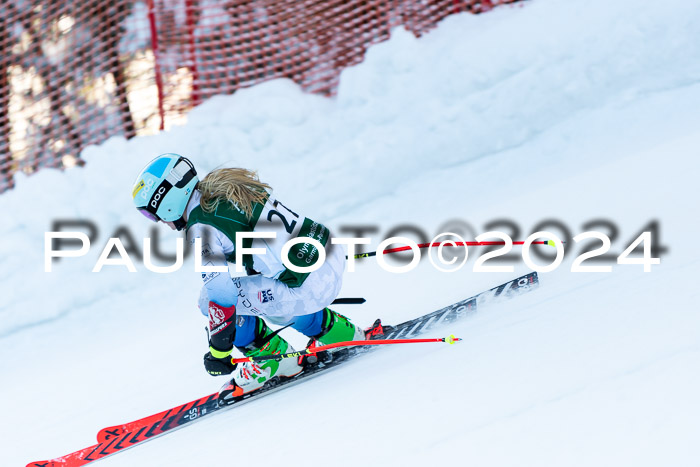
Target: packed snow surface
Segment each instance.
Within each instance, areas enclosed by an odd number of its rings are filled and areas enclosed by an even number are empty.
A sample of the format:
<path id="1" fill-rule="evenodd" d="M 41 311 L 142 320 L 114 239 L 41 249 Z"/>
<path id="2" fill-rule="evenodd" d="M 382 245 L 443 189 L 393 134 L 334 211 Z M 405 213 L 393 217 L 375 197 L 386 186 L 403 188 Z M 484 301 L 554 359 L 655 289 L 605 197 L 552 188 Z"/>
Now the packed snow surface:
<path id="1" fill-rule="evenodd" d="M 202 421 L 104 460 L 103 465 L 418 465 L 619 466 L 697 465 L 700 380 L 700 322 L 696 281 L 700 255 L 697 247 L 700 153 L 700 4 L 688 1 L 533 0 L 520 7 L 504 7 L 480 16 L 453 15 L 420 40 L 397 28 L 388 42 L 371 47 L 363 63 L 342 73 L 338 97 L 332 100 L 302 93 L 295 84 L 281 79 L 207 101 L 190 114 L 188 124 L 151 137 L 115 138 L 85 150 L 86 167 L 18 177 L 16 189 L 1 195 L 0 292 L 0 396 L 3 402 L 1 465 L 16 465 L 56 457 L 90 445 L 98 429 L 144 416 L 216 391 L 225 380 L 205 374 L 200 360 L 206 350 L 205 321 L 195 306 L 201 283 L 190 256 L 177 274 L 153 274 L 134 256 L 137 273 L 115 265 L 91 272 L 108 238 L 124 227 L 138 249 L 153 227 L 131 207 L 130 189 L 138 170 L 158 153 L 175 152 L 191 157 L 202 174 L 225 163 L 257 169 L 284 202 L 335 229 L 350 225 L 376 225 L 372 247 L 397 224 L 414 224 L 433 236 L 449 220 L 459 219 L 483 234 L 493 220 L 510 219 L 520 227 L 520 241 L 542 220 L 557 219 L 575 234 L 609 228 L 585 226 L 594 219 L 608 219 L 619 229 L 610 251 L 617 257 L 650 221 L 658 220 L 659 244 L 668 249 L 648 274 L 638 265 L 614 265 L 610 273 L 572 273 L 578 244 L 555 271 L 542 274 L 539 290 L 491 307 L 431 335 L 455 334 L 465 340 L 458 345 L 420 345 L 385 348 L 304 383 Z M 521 260 L 510 273 L 472 272 L 479 249 L 472 249 L 466 267 L 455 273 L 439 272 L 426 260 L 407 275 L 384 272 L 372 258 L 345 275 L 342 296 L 366 296 L 366 305 L 337 308 L 364 327 L 380 316 L 387 323 L 403 321 L 457 301 L 529 271 Z M 87 256 L 53 261 L 52 272 L 44 272 L 44 234 L 55 220 L 90 219 L 99 230 Z M 172 254 L 178 234 L 162 226 L 156 228 L 163 250 Z M 290 330 L 283 332 L 294 345 L 303 346 L 306 339 Z"/>

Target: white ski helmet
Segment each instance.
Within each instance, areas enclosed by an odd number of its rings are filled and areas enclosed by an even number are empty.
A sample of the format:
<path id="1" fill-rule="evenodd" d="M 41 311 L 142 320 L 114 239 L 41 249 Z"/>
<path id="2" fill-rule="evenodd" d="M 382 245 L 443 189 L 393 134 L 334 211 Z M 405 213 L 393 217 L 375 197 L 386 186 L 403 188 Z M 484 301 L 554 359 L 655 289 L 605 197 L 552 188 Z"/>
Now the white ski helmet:
<path id="1" fill-rule="evenodd" d="M 186 158 L 176 154 L 169 153 L 158 156 L 147 165 L 136 178 L 132 193 L 134 203 L 137 209 L 149 219 L 155 221 L 173 222 L 178 230 L 182 230 L 186 225 L 183 217 L 185 209 L 198 181 L 196 171 L 192 163 Z"/>

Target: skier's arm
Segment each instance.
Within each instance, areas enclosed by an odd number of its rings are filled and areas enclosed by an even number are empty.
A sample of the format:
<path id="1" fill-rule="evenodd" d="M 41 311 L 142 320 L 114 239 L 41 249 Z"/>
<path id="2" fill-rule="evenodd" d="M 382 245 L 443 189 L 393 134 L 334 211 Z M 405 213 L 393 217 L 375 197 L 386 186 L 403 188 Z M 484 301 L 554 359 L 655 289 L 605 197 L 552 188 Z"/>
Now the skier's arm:
<path id="1" fill-rule="evenodd" d="M 209 345 L 209 351 L 205 354 L 203 359 L 205 368 L 208 373 L 214 376 L 229 374 L 235 369 L 235 365 L 231 363 L 230 357 L 233 347 L 233 343 L 235 336 L 236 322 L 235 306 L 223 307 L 213 301 L 209 301 L 209 326 L 210 330 Z"/>
<path id="2" fill-rule="evenodd" d="M 209 351 L 204 357 L 204 364 L 207 371 L 213 375 L 227 374 L 232 372 L 235 366 L 230 363 L 230 355 L 233 348 L 236 326 L 236 316 L 235 309 L 238 298 L 237 292 L 232 283 L 230 274 L 226 272 L 203 272 L 202 277 L 208 300 L 207 304 L 200 303 L 200 310 L 209 317 Z M 210 226 L 198 224 L 188 230 L 188 240 L 193 244 L 195 238 L 202 238 L 202 246 L 201 257 L 203 266 L 227 266 L 225 249 L 233 245 L 225 245 L 227 238 L 218 230 Z"/>
<path id="3" fill-rule="evenodd" d="M 212 226 L 201 224 L 197 224 L 188 229 L 187 238 L 192 246 L 196 238 L 202 239 L 201 262 L 204 267 L 220 266 L 229 267 L 225 256 L 233 250 L 233 243 L 221 232 Z M 201 295 L 224 307 L 236 306 L 238 301 L 238 293 L 232 282 L 229 272 L 202 272 L 203 286 L 206 292 Z M 200 301 L 200 308 L 203 314 L 207 315 L 207 309 Z"/>

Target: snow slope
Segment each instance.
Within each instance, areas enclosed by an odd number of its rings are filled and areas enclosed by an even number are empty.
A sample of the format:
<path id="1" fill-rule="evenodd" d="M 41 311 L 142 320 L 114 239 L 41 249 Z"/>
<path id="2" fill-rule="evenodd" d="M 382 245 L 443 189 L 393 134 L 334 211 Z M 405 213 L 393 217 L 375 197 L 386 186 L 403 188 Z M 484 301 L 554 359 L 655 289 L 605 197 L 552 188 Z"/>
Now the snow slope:
<path id="1" fill-rule="evenodd" d="M 378 224 L 382 233 L 400 223 L 417 223 L 433 234 L 447 219 L 465 219 L 481 233 L 488 222 L 502 217 L 516 221 L 527 234 L 540 220 L 555 217 L 579 234 L 592 218 L 612 219 L 621 232 L 611 251 L 619 254 L 650 219 L 658 219 L 667 252 L 649 274 L 639 266 L 615 265 L 611 273 L 570 273 L 571 256 L 554 272 L 542 274 L 540 290 L 482 312 L 445 330 L 466 339 L 461 345 L 388 348 L 308 382 L 214 417 L 103 461 L 103 465 L 202 465 L 220 463 L 279 465 L 359 465 L 457 463 L 461 465 L 698 465 L 700 327 L 693 276 L 700 259 L 694 237 L 697 231 L 700 124 L 700 7 L 692 2 L 671 0 L 661 5 L 629 0 L 535 0 L 520 8 L 501 8 L 482 16 L 452 16 L 420 41 L 397 29 L 389 42 L 371 48 L 364 63 L 343 73 L 337 100 L 302 94 L 293 84 L 279 80 L 208 101 L 191 113 L 188 126 L 127 142 L 117 137 L 84 152 L 88 165 L 61 173 L 49 169 L 19 181 L 16 189 L 0 196 L 0 210 L 6 214 L 0 247 L 0 369 L 4 419 L 0 427 L 0 465 L 15 465 L 58 456 L 92 444 L 97 430 L 211 393 L 224 383 L 201 370 L 201 356 L 206 350 L 205 323 L 195 306 L 200 284 L 190 259 L 179 273 L 164 275 L 109 266 L 97 275 L 90 272 L 109 235 L 126 225 L 138 243 L 152 228 L 131 207 L 129 192 L 135 173 L 157 153 L 173 151 L 192 157 L 202 173 L 229 161 L 257 169 L 287 205 L 300 207 L 332 228 L 347 224 Z M 521 262 L 512 273 L 473 273 L 473 258 L 461 272 L 437 273 L 426 260 L 410 274 L 387 274 L 370 259 L 346 275 L 342 296 L 366 296 L 368 304 L 341 310 L 364 326 L 380 316 L 387 322 L 406 320 L 490 287 L 528 270 Z M 100 234 L 87 257 L 56 262 L 51 273 L 44 273 L 44 235 L 54 219 L 92 218 Z M 159 235 L 173 246 L 178 235 L 163 227 Z M 284 331 L 293 344 L 303 345 L 305 338 Z"/>

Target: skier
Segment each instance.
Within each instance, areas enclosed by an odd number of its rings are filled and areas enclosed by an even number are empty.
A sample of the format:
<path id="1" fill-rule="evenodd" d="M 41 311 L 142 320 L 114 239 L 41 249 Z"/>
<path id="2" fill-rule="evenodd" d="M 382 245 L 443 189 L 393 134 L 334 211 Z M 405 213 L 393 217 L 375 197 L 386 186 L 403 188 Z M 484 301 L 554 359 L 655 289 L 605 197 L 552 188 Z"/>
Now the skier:
<path id="1" fill-rule="evenodd" d="M 260 388 L 273 377 L 293 377 L 303 370 L 303 361 L 291 358 L 257 364 L 249 361 L 241 365 L 232 365 L 230 356 L 234 346 L 247 356 L 267 355 L 295 351 L 281 335 L 271 331 L 266 322 L 284 326 L 288 325 L 312 339 L 310 345 L 365 339 L 366 333 L 348 319 L 327 307 L 340 291 L 345 262 L 344 249 L 331 243 L 328 228 L 290 209 L 271 196 L 271 187 L 259 180 L 254 172 L 239 168 L 222 168 L 212 171 L 200 181 L 190 160 L 176 154 L 163 154 L 151 161 L 137 177 L 132 194 L 137 209 L 150 220 L 164 222 L 173 229 L 186 231 L 187 241 L 192 245 L 197 238 L 202 239 L 202 264 L 206 266 L 226 266 L 235 260 L 236 236 L 241 232 L 275 232 L 276 239 L 263 238 L 243 239 L 243 247 L 261 248 L 264 254 L 243 255 L 243 263 L 249 275 L 232 279 L 229 274 L 216 272 L 202 273 L 203 285 L 199 302 L 200 311 L 209 318 L 209 350 L 204 356 L 204 367 L 213 376 L 233 373 L 234 398 Z M 313 237 L 326 247 L 326 260 L 320 268 L 310 273 L 293 272 L 281 262 L 282 246 L 289 240 L 297 237 Z M 291 248 L 288 258 L 296 266 L 314 265 L 319 252 L 311 243 L 299 243 Z M 378 330 L 374 328 L 366 332 L 377 334 Z"/>

